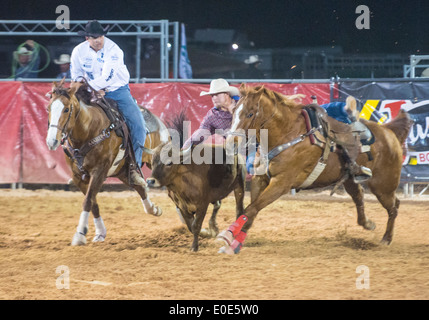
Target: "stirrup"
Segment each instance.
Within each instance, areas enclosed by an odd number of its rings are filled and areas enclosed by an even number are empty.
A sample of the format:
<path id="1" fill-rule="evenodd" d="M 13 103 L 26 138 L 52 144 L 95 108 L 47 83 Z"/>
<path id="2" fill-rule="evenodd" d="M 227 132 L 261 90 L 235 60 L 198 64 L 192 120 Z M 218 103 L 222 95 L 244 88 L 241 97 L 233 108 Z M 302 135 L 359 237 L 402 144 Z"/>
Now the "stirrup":
<path id="1" fill-rule="evenodd" d="M 361 183 L 366 181 L 372 178 L 372 170 L 364 166 L 361 166 L 360 168 L 360 172 L 356 175 L 354 175 L 354 179 L 353 177 L 355 183 Z"/>
<path id="2" fill-rule="evenodd" d="M 143 187 L 147 187 L 147 184 L 143 177 L 135 170 L 132 170 L 130 176 L 130 184 L 135 185 L 139 185 Z"/>

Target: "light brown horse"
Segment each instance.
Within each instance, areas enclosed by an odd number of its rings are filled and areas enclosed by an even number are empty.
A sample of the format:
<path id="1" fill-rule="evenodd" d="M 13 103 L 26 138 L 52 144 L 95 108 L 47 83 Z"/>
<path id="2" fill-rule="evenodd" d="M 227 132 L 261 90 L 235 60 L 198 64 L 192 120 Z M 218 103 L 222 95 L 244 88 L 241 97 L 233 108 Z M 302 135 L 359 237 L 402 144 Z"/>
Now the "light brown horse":
<path id="1" fill-rule="evenodd" d="M 243 84 L 240 88 L 242 96 L 234 111 L 231 130 L 232 134 L 241 131 L 246 135 L 249 129 L 257 129 L 257 138 L 260 139 L 258 129 L 268 129 L 268 153 L 277 150 L 278 154 L 269 160 L 267 174 L 253 176 L 251 186 L 251 203 L 245 208 L 245 214 L 240 217 L 226 230 L 220 233 L 218 237 L 229 246 L 227 253 L 238 253 L 258 212 L 292 189 L 300 190 L 303 184 L 313 171 L 324 152 L 323 148 L 311 142 L 309 133 L 302 110 L 304 106 L 296 103 L 282 95 L 263 87 L 247 88 Z M 399 184 L 403 157 L 402 145 L 407 137 L 412 124 L 410 118 L 406 112 L 402 112 L 394 119 L 388 123 L 382 125 L 360 119 L 371 131 L 375 138 L 374 142 L 370 147 L 370 156 L 366 153 L 359 154 L 356 161 L 359 165 L 363 165 L 371 169 L 373 174 L 372 178 L 367 181 L 368 187 L 388 213 L 388 219 L 386 231 L 382 239 L 382 243 L 390 244 L 393 236 L 394 222 L 397 215 L 400 201 L 396 196 L 396 190 Z M 305 190 L 333 185 L 346 175 L 345 161 L 339 147 L 336 152 L 329 152 L 325 168 L 317 178 Z M 375 224 L 364 214 L 364 192 L 362 186 L 354 182 L 353 178 L 349 177 L 344 183 L 345 190 L 352 198 L 357 208 L 358 224 L 368 230 L 374 230 Z M 285 146 L 283 152 L 275 148 L 281 145 Z"/>
<path id="2" fill-rule="evenodd" d="M 96 196 L 107 177 L 116 177 L 129 186 L 128 168 L 130 160 L 122 146 L 124 140 L 117 135 L 112 127 L 112 123 L 108 118 L 102 108 L 86 99 L 88 91 L 86 85 L 79 83 L 72 84 L 70 88 L 64 88 L 64 79 L 59 83 L 54 82 L 48 107 L 49 117 L 49 126 L 46 140 L 49 150 L 56 150 L 60 144 L 67 143 L 69 147 L 65 148 L 66 160 L 72 171 L 73 182 L 85 195 L 83 206 L 77 230 L 72 241 L 72 245 L 86 245 L 86 236 L 88 229 L 88 219 L 90 210 L 94 218 L 95 232 L 94 242 L 104 241 L 106 234 L 106 229 L 100 214 Z M 161 215 L 161 209 L 149 201 L 145 186 L 131 185 L 140 195 L 146 213 L 157 216 Z M 165 134 L 158 131 L 153 134 L 149 133 L 145 143 L 146 149 L 153 149 L 161 142 L 159 138 Z M 143 161 L 151 161 L 151 155 L 144 152 Z M 74 152 L 85 149 L 85 155 L 80 156 Z M 159 125 L 160 130 L 166 128 Z M 147 109 L 143 112 L 150 113 Z M 152 117 L 157 118 L 152 113 Z"/>

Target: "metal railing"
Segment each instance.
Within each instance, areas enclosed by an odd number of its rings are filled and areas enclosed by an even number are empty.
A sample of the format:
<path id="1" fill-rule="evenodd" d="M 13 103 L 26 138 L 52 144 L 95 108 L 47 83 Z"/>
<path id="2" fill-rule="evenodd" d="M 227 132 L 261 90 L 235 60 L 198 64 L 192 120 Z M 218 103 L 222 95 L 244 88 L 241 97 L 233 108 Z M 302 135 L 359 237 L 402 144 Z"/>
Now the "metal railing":
<path id="1" fill-rule="evenodd" d="M 420 62 L 425 60 L 429 60 L 429 55 L 411 55 L 410 58 L 410 64 L 408 65 L 404 65 L 403 68 L 403 72 L 404 78 L 415 78 L 416 76 L 415 72 L 417 67 L 418 68 L 429 68 L 429 64 L 420 64 Z"/>
<path id="2" fill-rule="evenodd" d="M 166 20 L 130 20 L 100 20 L 99 22 L 104 25 L 109 25 L 109 36 L 134 36 L 136 39 L 136 82 L 140 79 L 141 38 L 152 38 L 159 39 L 160 43 L 160 79 L 167 79 L 169 76 L 169 48 L 168 44 L 171 37 L 172 38 L 171 45 L 173 52 L 173 77 L 177 78 L 178 67 L 179 41 L 179 23 Z M 67 21 L 69 28 L 58 28 L 58 22 L 54 20 L 0 20 L 0 36 L 75 36 L 79 30 L 84 30 L 88 20 L 73 20 Z M 170 28 L 173 28 L 172 36 L 169 35 Z"/>

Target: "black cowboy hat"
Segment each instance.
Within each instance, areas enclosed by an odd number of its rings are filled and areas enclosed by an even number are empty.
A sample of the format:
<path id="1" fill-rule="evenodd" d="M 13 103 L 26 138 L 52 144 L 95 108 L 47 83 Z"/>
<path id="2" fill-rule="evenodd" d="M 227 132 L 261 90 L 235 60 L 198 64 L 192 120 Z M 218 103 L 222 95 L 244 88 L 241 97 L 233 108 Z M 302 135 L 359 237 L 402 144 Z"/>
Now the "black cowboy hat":
<path id="1" fill-rule="evenodd" d="M 103 28 L 100 23 L 96 20 L 92 20 L 87 23 L 84 31 L 78 31 L 78 35 L 83 36 L 93 37 L 96 38 L 107 34 L 109 27 L 110 26 Z"/>

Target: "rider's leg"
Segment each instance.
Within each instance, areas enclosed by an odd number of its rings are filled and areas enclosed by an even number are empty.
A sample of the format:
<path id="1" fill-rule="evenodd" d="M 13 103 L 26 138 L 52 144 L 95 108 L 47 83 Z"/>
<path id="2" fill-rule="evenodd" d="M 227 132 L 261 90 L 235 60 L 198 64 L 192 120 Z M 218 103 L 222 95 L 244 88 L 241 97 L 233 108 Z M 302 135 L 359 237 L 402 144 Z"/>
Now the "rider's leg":
<path id="1" fill-rule="evenodd" d="M 372 177 L 372 171 L 368 168 L 364 166 L 360 166 L 354 161 L 350 161 L 350 168 L 351 174 L 355 177 L 355 181 L 358 182 L 366 181 L 368 179 Z M 348 96 L 346 100 L 346 104 L 345 109 L 352 123 L 351 122 L 352 127 L 358 120 L 358 116 L 356 99 L 352 96 Z"/>
<path id="2" fill-rule="evenodd" d="M 346 167 L 349 172 L 350 175 L 354 177 L 355 182 L 363 182 L 367 180 L 372 177 L 372 173 L 371 169 L 367 168 L 368 167 L 358 165 L 355 161 L 351 159 L 348 153 L 347 149 L 343 148 L 343 156 L 346 163 Z"/>
<path id="3" fill-rule="evenodd" d="M 146 127 L 144 118 L 139 107 L 132 96 L 128 84 L 112 92 L 107 92 L 106 97 L 114 100 L 118 103 L 118 107 L 125 120 L 130 132 L 136 163 L 141 169 L 142 161 L 143 149 L 146 137 Z M 133 170 L 131 174 L 132 183 L 142 185 L 146 184 L 137 171 Z"/>

